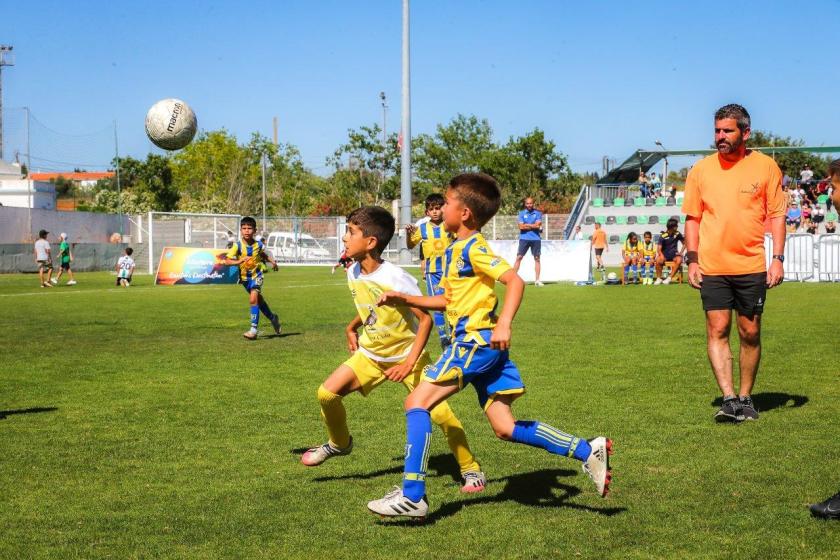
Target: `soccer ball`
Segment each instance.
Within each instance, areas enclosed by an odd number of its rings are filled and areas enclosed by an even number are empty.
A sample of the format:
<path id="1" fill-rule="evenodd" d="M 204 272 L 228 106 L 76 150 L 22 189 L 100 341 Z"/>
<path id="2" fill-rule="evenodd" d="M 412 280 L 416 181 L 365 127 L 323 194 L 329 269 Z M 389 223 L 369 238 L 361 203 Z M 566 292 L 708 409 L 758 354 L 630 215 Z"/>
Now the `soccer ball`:
<path id="1" fill-rule="evenodd" d="M 613 281 L 617 280 L 617 276 L 615 272 L 610 272 L 609 274 L 608 272 L 607 278 L 609 281 Z"/>
<path id="2" fill-rule="evenodd" d="M 191 108 L 183 100 L 171 98 L 159 101 L 150 108 L 145 118 L 145 128 L 148 138 L 157 146 L 166 150 L 178 150 L 189 144 L 195 135 L 197 128 L 197 119 Z"/>

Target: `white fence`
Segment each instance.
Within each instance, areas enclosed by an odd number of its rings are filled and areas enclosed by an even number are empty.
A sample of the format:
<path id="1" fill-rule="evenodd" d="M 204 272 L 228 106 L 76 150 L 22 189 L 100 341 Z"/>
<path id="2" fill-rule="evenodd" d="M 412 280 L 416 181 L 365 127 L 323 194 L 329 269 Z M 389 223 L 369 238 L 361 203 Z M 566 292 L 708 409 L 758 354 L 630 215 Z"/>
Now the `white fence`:
<path id="1" fill-rule="evenodd" d="M 835 282 L 840 281 L 840 234 L 813 235 L 809 234 L 787 234 L 784 253 L 785 257 L 784 267 L 786 281 L 824 281 Z M 772 237 L 766 234 L 764 243 L 767 266 L 769 267 L 772 259 Z"/>

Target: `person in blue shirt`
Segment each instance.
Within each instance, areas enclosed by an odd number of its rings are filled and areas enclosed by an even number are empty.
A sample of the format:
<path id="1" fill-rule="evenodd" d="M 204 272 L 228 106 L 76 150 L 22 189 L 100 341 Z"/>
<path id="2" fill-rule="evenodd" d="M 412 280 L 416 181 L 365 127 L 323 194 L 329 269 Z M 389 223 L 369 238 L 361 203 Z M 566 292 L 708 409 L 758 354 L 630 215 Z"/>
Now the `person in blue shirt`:
<path id="1" fill-rule="evenodd" d="M 519 244 L 514 269 L 517 274 L 523 258 L 529 249 L 535 261 L 535 286 L 540 287 L 544 285 L 540 280 L 540 270 L 541 240 L 540 233 L 542 229 L 542 212 L 534 208 L 534 202 L 533 198 L 527 197 L 524 203 L 525 209 L 519 212 L 518 219 L 520 234 Z"/>

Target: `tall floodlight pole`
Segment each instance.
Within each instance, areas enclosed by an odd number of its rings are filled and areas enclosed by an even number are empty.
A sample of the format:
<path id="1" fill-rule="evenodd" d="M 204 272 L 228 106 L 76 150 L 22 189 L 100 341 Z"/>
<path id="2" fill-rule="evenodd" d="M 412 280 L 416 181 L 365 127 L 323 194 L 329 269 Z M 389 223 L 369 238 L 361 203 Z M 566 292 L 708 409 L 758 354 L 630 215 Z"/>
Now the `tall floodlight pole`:
<path id="1" fill-rule="evenodd" d="M 380 93 L 381 104 L 382 110 L 382 120 L 383 124 L 382 131 L 382 144 L 384 149 L 387 145 L 387 108 L 386 95 L 384 91 Z"/>
<path id="2" fill-rule="evenodd" d="M 411 184 L 411 138 L 410 115 L 410 76 L 409 37 L 409 0 L 403 0 L 402 37 L 402 124 L 401 128 L 402 134 L 401 161 L 400 218 L 400 226 L 404 227 L 411 222 L 412 191 Z M 410 254 L 407 244 L 407 237 L 400 237 L 400 264 L 406 265 L 410 263 Z"/>
<path id="3" fill-rule="evenodd" d="M 30 125 L 30 112 L 29 107 L 24 107 L 26 114 L 25 128 L 26 134 L 27 166 L 27 180 L 28 202 L 28 213 L 29 231 L 30 237 L 32 234 L 32 217 L 33 195 L 33 185 L 31 177 L 32 172 L 31 161 Z"/>
<path id="4" fill-rule="evenodd" d="M 262 185 L 262 218 L 263 232 L 267 231 L 266 228 L 266 158 L 266 154 L 263 152 L 261 156 Z"/>
<path id="5" fill-rule="evenodd" d="M 2 66 L 13 66 L 15 62 L 11 53 L 13 50 L 13 46 L 9 45 L 0 45 L 0 161 L 2 161 L 4 156 L 3 143 L 3 130 L 2 117 L 3 113 L 2 106 Z"/>
<path id="6" fill-rule="evenodd" d="M 115 153 L 115 176 L 117 192 L 118 196 L 117 200 L 117 204 L 120 238 L 124 235 L 123 221 L 121 209 L 121 192 L 120 169 L 117 126 L 116 119 L 114 121 L 114 131 Z"/>

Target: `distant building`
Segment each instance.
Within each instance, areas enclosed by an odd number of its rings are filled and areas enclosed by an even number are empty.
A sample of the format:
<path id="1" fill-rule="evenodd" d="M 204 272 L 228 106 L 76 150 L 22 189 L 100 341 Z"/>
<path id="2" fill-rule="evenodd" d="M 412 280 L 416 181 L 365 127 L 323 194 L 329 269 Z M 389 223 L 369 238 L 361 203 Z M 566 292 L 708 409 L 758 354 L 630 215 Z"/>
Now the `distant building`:
<path id="1" fill-rule="evenodd" d="M 93 187 L 100 179 L 109 179 L 114 177 L 115 173 L 111 171 L 105 172 L 60 172 L 38 173 L 33 172 L 31 175 L 32 180 L 37 181 L 53 182 L 61 176 L 66 180 L 77 182 L 81 188 Z"/>
<path id="2" fill-rule="evenodd" d="M 56 193 L 53 183 L 27 179 L 23 177 L 20 165 L 13 163 L 7 163 L 0 161 L 0 205 L 12 207 L 16 207 L 55 210 L 56 206 Z"/>

